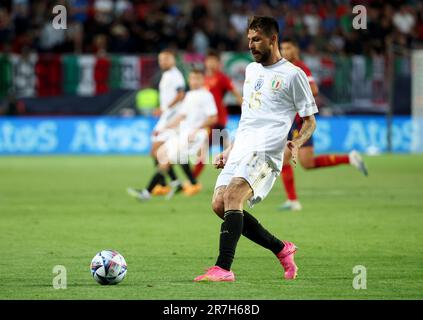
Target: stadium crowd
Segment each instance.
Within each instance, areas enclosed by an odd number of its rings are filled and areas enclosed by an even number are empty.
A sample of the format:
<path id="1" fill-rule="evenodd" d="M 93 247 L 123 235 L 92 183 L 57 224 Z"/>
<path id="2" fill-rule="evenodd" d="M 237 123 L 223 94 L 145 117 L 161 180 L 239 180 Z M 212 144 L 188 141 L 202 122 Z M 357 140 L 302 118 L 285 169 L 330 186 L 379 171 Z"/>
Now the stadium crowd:
<path id="1" fill-rule="evenodd" d="M 384 53 L 389 39 L 403 48 L 412 48 L 421 47 L 423 42 L 423 3 L 417 0 L 397 1 L 370 0 L 366 1 L 320 0 L 313 1 L 293 0 L 248 0 L 226 1 L 197 0 L 191 1 L 163 0 L 42 0 L 38 1 L 22 0 L 2 0 L 0 6 L 0 51 L 10 51 L 18 53 L 28 49 L 39 52 L 78 53 L 155 53 L 167 47 L 203 54 L 210 48 L 226 51 L 247 50 L 247 44 L 244 36 L 248 17 L 252 15 L 270 15 L 276 17 L 281 30 L 281 37 L 296 38 L 303 52 L 359 54 Z M 356 30 L 352 28 L 352 21 L 355 15 L 352 11 L 353 6 L 359 4 L 365 5 L 367 12 L 367 30 Z M 53 29 L 52 22 L 54 15 L 51 8 L 56 5 L 65 5 L 67 9 L 67 30 Z"/>

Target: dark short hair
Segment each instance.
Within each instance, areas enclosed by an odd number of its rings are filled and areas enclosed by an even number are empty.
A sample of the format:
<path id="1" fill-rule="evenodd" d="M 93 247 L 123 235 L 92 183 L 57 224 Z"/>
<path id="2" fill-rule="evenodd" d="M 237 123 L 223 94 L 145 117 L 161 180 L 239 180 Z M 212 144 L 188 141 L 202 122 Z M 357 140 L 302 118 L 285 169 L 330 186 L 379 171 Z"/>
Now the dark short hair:
<path id="1" fill-rule="evenodd" d="M 290 43 L 295 46 L 298 47 L 299 47 L 297 40 L 293 38 L 288 37 L 284 37 L 281 42 L 282 43 Z"/>
<path id="2" fill-rule="evenodd" d="M 160 51 L 160 53 L 162 53 L 169 54 L 175 57 L 176 57 L 176 52 L 173 50 L 169 48 L 166 48 Z"/>
<path id="3" fill-rule="evenodd" d="M 209 49 L 206 55 L 206 58 L 211 57 L 213 57 L 219 60 L 220 60 L 220 55 L 218 51 L 214 49 Z"/>
<path id="4" fill-rule="evenodd" d="M 190 70 L 190 73 L 199 74 L 204 75 L 204 69 L 200 67 L 196 67 L 198 66 L 194 67 Z"/>
<path id="5" fill-rule="evenodd" d="M 270 38 L 273 34 L 278 36 L 279 32 L 279 26 L 277 22 L 273 17 L 263 16 L 254 16 L 252 17 L 251 17 L 248 23 L 248 30 L 246 31 L 251 30 L 260 31 Z"/>

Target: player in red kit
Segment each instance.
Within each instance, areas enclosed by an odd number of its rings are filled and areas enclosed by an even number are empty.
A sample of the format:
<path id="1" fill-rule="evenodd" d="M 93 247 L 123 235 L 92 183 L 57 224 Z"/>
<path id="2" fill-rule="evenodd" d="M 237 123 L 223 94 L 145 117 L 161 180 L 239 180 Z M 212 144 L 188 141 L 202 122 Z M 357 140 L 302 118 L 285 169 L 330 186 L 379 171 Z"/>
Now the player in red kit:
<path id="1" fill-rule="evenodd" d="M 218 115 L 218 120 L 216 124 L 212 129 L 224 130 L 226 126 L 228 116 L 228 112 L 223 100 L 226 93 L 231 92 L 235 97 L 240 106 L 242 103 L 242 97 L 232 82 L 230 78 L 221 71 L 221 63 L 219 54 L 213 50 L 209 50 L 205 59 L 205 87 L 212 93 L 217 107 Z M 197 178 L 204 168 L 204 162 L 198 162 L 194 169 L 194 177 Z M 223 145 L 224 149 L 228 146 Z M 211 144 L 211 137 L 210 142 Z"/>
<path id="2" fill-rule="evenodd" d="M 354 150 L 348 154 L 340 155 L 331 154 L 315 156 L 314 153 L 313 136 L 307 142 L 303 144 L 298 153 L 298 160 L 303 168 L 308 169 L 313 169 L 334 166 L 344 164 L 349 164 L 360 170 L 366 177 L 368 173 L 364 162 L 358 152 Z M 290 151 L 286 150 L 284 157 L 284 161 L 281 176 L 282 180 L 287 196 L 286 202 L 281 205 L 280 209 L 298 211 L 302 209 L 296 193 L 293 169 L 290 163 L 291 155 Z M 308 78 L 313 95 L 317 97 L 318 91 L 318 87 L 309 68 L 300 59 L 298 44 L 293 40 L 287 38 L 282 41 L 280 49 L 283 57 L 304 71 Z M 291 140 L 297 136 L 301 129 L 302 123 L 301 117 L 297 113 L 287 140 Z M 292 159 L 296 163 L 297 159 Z"/>

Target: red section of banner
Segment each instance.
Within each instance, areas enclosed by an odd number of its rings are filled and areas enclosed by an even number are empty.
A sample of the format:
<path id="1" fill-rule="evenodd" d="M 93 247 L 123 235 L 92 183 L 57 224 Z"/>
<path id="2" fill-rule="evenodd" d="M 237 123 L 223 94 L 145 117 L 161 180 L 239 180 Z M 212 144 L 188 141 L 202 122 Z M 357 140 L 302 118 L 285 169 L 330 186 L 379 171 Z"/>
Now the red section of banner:
<path id="1" fill-rule="evenodd" d="M 156 56 L 146 56 L 140 58 L 141 78 L 140 82 L 141 88 L 146 87 L 153 87 L 154 85 L 154 77 L 158 71 L 159 70 L 157 58 Z"/>
<path id="2" fill-rule="evenodd" d="M 111 64 L 111 62 L 108 58 L 100 57 L 98 57 L 94 69 L 94 78 L 96 85 L 95 93 L 100 94 L 105 93 L 109 91 L 109 76 Z"/>
<path id="3" fill-rule="evenodd" d="M 38 56 L 38 60 L 35 66 L 36 82 L 37 95 L 40 97 L 55 96 L 62 94 L 62 64 L 60 55 L 50 54 L 43 54 Z"/>

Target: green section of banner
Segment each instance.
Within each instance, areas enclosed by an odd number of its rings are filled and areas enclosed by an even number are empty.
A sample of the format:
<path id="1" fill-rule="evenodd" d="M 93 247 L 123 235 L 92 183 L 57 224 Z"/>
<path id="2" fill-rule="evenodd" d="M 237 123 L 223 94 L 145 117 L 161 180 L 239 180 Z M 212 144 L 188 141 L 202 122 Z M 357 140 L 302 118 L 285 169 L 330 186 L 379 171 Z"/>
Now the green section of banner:
<path id="1" fill-rule="evenodd" d="M 369 56 L 366 56 L 365 59 L 366 63 L 366 67 L 365 76 L 366 80 L 370 80 L 373 76 L 373 58 Z"/>
<path id="2" fill-rule="evenodd" d="M 112 56 L 110 57 L 111 65 L 109 77 L 109 86 L 111 90 L 121 88 L 122 77 L 121 70 L 121 58 L 118 56 Z"/>
<path id="3" fill-rule="evenodd" d="M 1 55 L 0 56 L 0 98 L 2 98 L 8 95 L 12 87 L 13 83 L 12 68 L 12 64 L 8 56 L 4 54 L 3 54 Z"/>
<path id="4" fill-rule="evenodd" d="M 334 58 L 335 63 L 334 86 L 334 91 L 333 100 L 339 103 L 347 103 L 351 102 L 351 80 L 352 64 L 352 60 L 345 56 L 338 56 Z"/>
<path id="5" fill-rule="evenodd" d="M 225 72 L 230 73 L 233 71 L 233 66 L 239 64 L 243 64 L 247 65 L 251 62 L 253 61 L 251 54 L 248 52 L 236 53 L 238 52 L 231 52 L 226 54 L 228 55 L 225 57 L 224 68 Z"/>
<path id="6" fill-rule="evenodd" d="M 74 55 L 67 55 L 62 58 L 63 63 L 62 68 L 63 66 L 63 89 L 64 93 L 69 94 L 77 94 L 78 87 L 80 78 L 80 68 L 78 62 L 78 57 Z"/>

